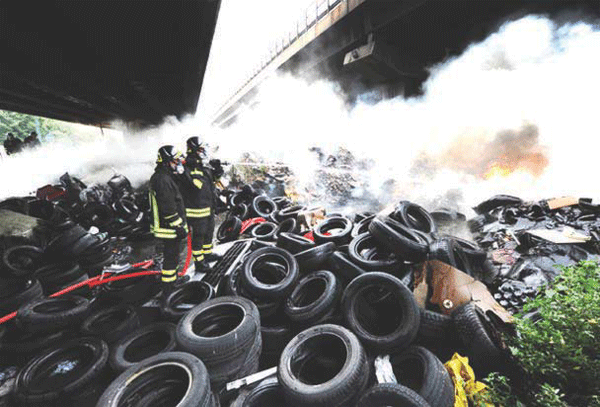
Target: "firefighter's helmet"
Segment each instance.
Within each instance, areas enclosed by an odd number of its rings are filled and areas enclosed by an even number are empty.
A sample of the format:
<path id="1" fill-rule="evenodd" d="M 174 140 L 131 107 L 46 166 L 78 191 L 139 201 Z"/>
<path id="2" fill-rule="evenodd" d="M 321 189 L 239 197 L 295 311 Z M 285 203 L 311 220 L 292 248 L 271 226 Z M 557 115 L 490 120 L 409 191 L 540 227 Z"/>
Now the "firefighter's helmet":
<path id="1" fill-rule="evenodd" d="M 204 145 L 201 140 L 199 136 L 193 136 L 189 138 L 188 139 L 186 143 L 187 145 L 187 153 L 194 153 L 199 151 L 200 149 L 201 153 L 204 149 Z"/>
<path id="2" fill-rule="evenodd" d="M 159 164 L 167 164 L 171 162 L 175 161 L 181 158 L 182 154 L 176 150 L 174 146 L 170 145 L 166 145 L 161 147 L 158 151 L 157 162 Z"/>

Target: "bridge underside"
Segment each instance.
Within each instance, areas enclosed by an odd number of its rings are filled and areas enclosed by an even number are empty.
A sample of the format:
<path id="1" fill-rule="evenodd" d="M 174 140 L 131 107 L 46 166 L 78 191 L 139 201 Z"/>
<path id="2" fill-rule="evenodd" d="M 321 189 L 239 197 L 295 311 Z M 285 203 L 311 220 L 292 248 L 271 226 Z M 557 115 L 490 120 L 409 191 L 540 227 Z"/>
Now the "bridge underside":
<path id="1" fill-rule="evenodd" d="M 517 19 L 528 14 L 546 15 L 558 21 L 591 20 L 597 22 L 600 12 L 597 1 L 558 0 L 554 1 L 525 0 L 521 1 L 479 0 L 421 0 L 387 1 L 366 0 L 350 13 L 278 66 L 276 70 L 280 72 L 289 72 L 308 79 L 324 78 L 338 82 L 351 102 L 363 93 L 370 92 L 377 98 L 387 98 L 399 95 L 412 95 L 420 93 L 420 86 L 427 77 L 426 68 L 453 56 L 460 55 L 471 43 L 483 40 L 507 21 Z M 225 126 L 235 121 L 237 109 L 250 105 L 256 91 L 247 85 L 248 92 L 242 92 L 224 108 L 214 122 Z"/>
<path id="2" fill-rule="evenodd" d="M 19 0 L 0 2 L 0 108 L 64 120 L 92 124 L 106 124 L 117 118 L 138 126 L 158 124 L 168 115 L 180 116 L 195 112 L 201 88 L 221 0 L 154 0 L 150 1 L 122 0 L 49 0 L 41 1 Z"/>

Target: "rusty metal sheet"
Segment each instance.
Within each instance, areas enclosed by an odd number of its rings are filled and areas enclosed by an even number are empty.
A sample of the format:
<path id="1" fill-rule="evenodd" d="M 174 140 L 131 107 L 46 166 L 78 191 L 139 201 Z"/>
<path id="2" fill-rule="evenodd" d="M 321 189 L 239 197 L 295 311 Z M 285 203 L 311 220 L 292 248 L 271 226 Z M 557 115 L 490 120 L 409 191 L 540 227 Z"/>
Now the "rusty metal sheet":
<path id="1" fill-rule="evenodd" d="M 492 312 L 501 320 L 506 323 L 512 323 L 514 319 L 511 314 L 499 304 L 495 300 L 487 288 L 484 284 L 463 272 L 445 263 L 433 259 L 422 264 L 420 272 L 431 276 L 431 285 L 433 290 L 433 294 L 429 300 L 432 304 L 438 305 L 442 312 L 449 315 L 458 307 L 471 301 L 485 312 Z M 428 288 L 415 286 L 421 291 Z M 423 286 L 422 282 L 419 286 Z"/>

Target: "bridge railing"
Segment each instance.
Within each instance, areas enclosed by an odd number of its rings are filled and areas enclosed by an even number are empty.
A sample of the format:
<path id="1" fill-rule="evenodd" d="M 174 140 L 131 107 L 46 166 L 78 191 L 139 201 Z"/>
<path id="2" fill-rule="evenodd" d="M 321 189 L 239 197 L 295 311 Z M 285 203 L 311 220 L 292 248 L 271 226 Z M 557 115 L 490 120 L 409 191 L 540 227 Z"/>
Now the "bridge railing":
<path id="1" fill-rule="evenodd" d="M 294 28 L 277 38 L 270 46 L 268 51 L 258 64 L 250 71 L 241 87 L 245 85 L 249 82 L 256 76 L 278 56 L 288 48 L 298 38 L 330 12 L 335 7 L 343 0 L 316 0 L 307 8 L 302 16 L 297 20 Z"/>

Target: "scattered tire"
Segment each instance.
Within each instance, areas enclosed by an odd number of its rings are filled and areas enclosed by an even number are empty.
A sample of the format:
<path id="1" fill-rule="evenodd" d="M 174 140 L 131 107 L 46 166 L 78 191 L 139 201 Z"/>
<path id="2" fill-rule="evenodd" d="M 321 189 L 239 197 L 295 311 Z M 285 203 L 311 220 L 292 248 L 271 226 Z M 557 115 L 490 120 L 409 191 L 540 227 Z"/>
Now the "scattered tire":
<path id="1" fill-rule="evenodd" d="M 251 232 L 251 236 L 260 240 L 264 240 L 266 241 L 271 240 L 275 240 L 276 236 L 276 233 L 278 226 L 277 224 L 270 222 L 263 222 L 253 227 Z"/>
<path id="2" fill-rule="evenodd" d="M 471 303 L 459 307 L 453 312 L 452 316 L 460 339 L 465 348 L 465 352 L 474 370 L 478 376 L 483 376 L 492 371 L 496 371 L 503 366 L 503 359 L 499 345 L 498 335 L 494 328 L 480 309 Z"/>
<path id="3" fill-rule="evenodd" d="M 313 233 L 315 240 L 317 244 L 332 242 L 339 246 L 348 243 L 352 238 L 351 234 L 353 228 L 353 224 L 351 220 L 345 217 L 339 216 L 334 217 L 330 217 L 321 222 L 314 228 Z"/>
<path id="4" fill-rule="evenodd" d="M 97 337 L 110 344 L 115 342 L 139 327 L 139 319 L 134 307 L 130 305 L 124 304 L 106 308 L 102 308 L 93 313 L 83 322 L 81 330 L 84 335 Z"/>
<path id="5" fill-rule="evenodd" d="M 129 304 L 140 305 L 146 302 L 158 294 L 160 287 L 157 276 L 153 275 L 147 275 L 149 276 L 133 277 L 109 282 L 103 285 L 103 297 L 109 301 L 113 301 L 118 304 L 125 303 Z"/>
<path id="6" fill-rule="evenodd" d="M 429 212 L 419 205 L 406 201 L 402 201 L 396 206 L 395 210 L 391 216 L 396 220 L 400 222 L 409 228 L 421 231 L 428 234 L 434 234 L 437 230 L 434 219 Z"/>
<path id="7" fill-rule="evenodd" d="M 300 205 L 297 205 L 293 206 L 289 206 L 280 210 L 278 214 L 279 221 L 283 221 L 287 219 L 292 218 L 296 219 L 300 213 L 304 210 L 305 210 L 305 207 Z"/>
<path id="8" fill-rule="evenodd" d="M 40 280 L 46 294 L 49 295 L 57 291 L 66 284 L 67 284 L 80 278 L 85 273 L 76 262 L 64 262 L 62 263 L 49 264 L 38 269 L 34 272 L 34 277 Z"/>
<path id="9" fill-rule="evenodd" d="M 288 251 L 293 254 L 297 254 L 298 253 L 309 249 L 315 246 L 315 243 L 311 240 L 299 235 L 291 233 L 283 232 L 278 235 L 277 246 Z"/>
<path id="10" fill-rule="evenodd" d="M 369 224 L 369 231 L 378 242 L 405 260 L 413 262 L 418 262 L 425 259 L 429 249 L 429 245 L 427 241 L 407 227 L 396 221 L 390 217 L 381 218 L 377 217 Z"/>
<path id="11" fill-rule="evenodd" d="M 97 407 L 145 406 L 210 407 L 217 407 L 212 394 L 207 370 L 203 362 L 195 356 L 181 352 L 169 352 L 150 357 L 131 367 L 116 378 L 106 389 L 98 401 Z"/>
<path id="12" fill-rule="evenodd" d="M 173 322 L 177 322 L 189 311 L 194 307 L 216 297 L 215 289 L 209 284 L 203 281 L 191 281 L 177 288 L 164 300 L 164 304 L 161 310 L 163 316 L 168 320 Z"/>
<path id="13" fill-rule="evenodd" d="M 13 277 L 22 278 L 30 277 L 37 268 L 44 252 L 39 247 L 27 245 L 20 245 L 18 246 L 14 246 L 5 250 L 2 256 L 2 265 Z"/>
<path id="14" fill-rule="evenodd" d="M 231 209 L 229 213 L 233 216 L 237 217 L 241 220 L 246 220 L 249 216 L 249 209 L 247 205 L 242 203 L 236 205 Z"/>
<path id="15" fill-rule="evenodd" d="M 181 349 L 197 356 L 205 363 L 210 375 L 214 389 L 220 389 L 225 383 L 248 375 L 257 371 L 262 344 L 260 330 L 260 321 L 258 309 L 254 303 L 242 297 L 221 297 L 206 302 L 197 306 L 181 319 L 177 327 L 176 334 L 177 341 Z"/>
<path id="16" fill-rule="evenodd" d="M 15 311 L 22 306 L 30 302 L 43 296 L 43 291 L 39 280 L 35 279 L 26 280 L 18 279 L 2 279 L 0 282 L 0 311 L 3 315 Z"/>
<path id="17" fill-rule="evenodd" d="M 282 387 L 286 401 L 291 405 L 301 407 L 307 406 L 320 407 L 350 406 L 354 404 L 366 386 L 369 375 L 369 370 L 365 352 L 357 337 L 347 329 L 337 325 L 325 324 L 309 328 L 295 336 L 285 348 L 281 356 L 278 371 L 278 380 Z"/>
<path id="18" fill-rule="evenodd" d="M 294 255 L 298 263 L 301 272 L 305 273 L 323 268 L 327 261 L 334 252 L 336 248 L 335 244 L 333 242 L 329 242 L 311 248 Z"/>
<path id="19" fill-rule="evenodd" d="M 222 243 L 234 240 L 239 237 L 242 225 L 242 221 L 237 217 L 233 216 L 226 219 L 219 227 L 217 231 L 217 236 L 218 241 Z"/>
<path id="20" fill-rule="evenodd" d="M 90 305 L 90 300 L 79 296 L 62 296 L 62 297 L 38 299 L 19 308 L 16 319 L 17 325 L 22 329 L 29 332 L 39 332 L 57 330 L 63 329 L 72 326 L 78 326 L 84 321 L 88 314 Z"/>
<path id="21" fill-rule="evenodd" d="M 367 271 L 385 271 L 396 272 L 405 267 L 402 259 L 378 246 L 376 239 L 368 232 L 366 232 L 354 238 L 350 243 L 348 250 L 348 254 L 351 261 Z M 376 248 L 374 255 L 367 258 L 363 255 L 366 250 L 373 249 L 371 248 Z"/>
<path id="22" fill-rule="evenodd" d="M 291 233 L 293 234 L 299 231 L 298 230 L 297 220 L 293 218 L 289 218 L 280 223 L 279 224 L 275 234 L 278 239 L 282 232 L 283 233 Z"/>
<path id="23" fill-rule="evenodd" d="M 27 405 L 37 403 L 41 405 L 52 405 L 65 402 L 99 377 L 105 368 L 109 353 L 107 344 L 98 338 L 80 338 L 58 345 L 43 352 L 35 357 L 20 371 L 15 383 L 15 396 L 18 401 Z"/>
<path id="24" fill-rule="evenodd" d="M 281 405 L 284 395 L 283 390 L 278 381 L 277 378 L 269 378 L 264 380 L 251 390 L 247 392 L 242 392 L 242 394 L 233 401 L 230 407 L 266 407 L 268 406 L 273 407 Z"/>
<path id="25" fill-rule="evenodd" d="M 334 274 L 329 271 L 316 271 L 306 276 L 299 282 L 285 302 L 284 307 L 284 311 L 291 321 L 297 323 L 304 325 L 311 325 L 325 322 L 329 318 L 333 315 L 337 307 L 341 291 L 339 284 Z"/>
<path id="26" fill-rule="evenodd" d="M 419 394 L 426 402 L 432 406 L 441 407 L 454 407 L 455 397 L 454 386 L 448 372 L 440 360 L 431 351 L 419 346 L 412 346 L 401 353 L 390 355 L 390 361 L 394 374 L 399 384 L 409 388 Z"/>
<path id="27" fill-rule="evenodd" d="M 453 319 L 446 315 L 427 310 L 420 309 L 420 320 L 419 327 L 416 339 L 416 343 L 425 347 L 430 350 L 442 360 L 448 360 L 452 355 L 452 353 L 460 349 L 460 343 Z"/>
<path id="28" fill-rule="evenodd" d="M 366 217 L 365 217 L 356 223 L 355 224 L 351 234 L 352 238 L 354 238 L 361 234 L 368 232 L 368 228 L 371 222 L 375 217 L 376 215 L 373 214 Z"/>
<path id="29" fill-rule="evenodd" d="M 360 399 L 357 405 L 359 407 L 372 407 L 391 406 L 414 407 L 435 407 L 429 405 L 421 396 L 412 390 L 399 384 L 387 383 L 380 383 L 382 384 L 377 384 L 368 390 Z"/>
<path id="30" fill-rule="evenodd" d="M 252 210 L 257 216 L 261 217 L 266 218 L 273 212 L 277 211 L 277 205 L 271 199 L 264 195 L 258 195 L 252 202 Z"/>
<path id="31" fill-rule="evenodd" d="M 266 247 L 257 250 L 251 253 L 244 262 L 243 269 L 241 276 L 241 283 L 245 290 L 256 296 L 263 298 L 278 299 L 285 297 L 292 291 L 298 279 L 299 273 L 298 263 L 294 257 L 288 251 L 275 247 Z M 282 265 L 283 276 L 272 268 L 276 265 Z"/>
<path id="32" fill-rule="evenodd" d="M 351 281 L 355 278 L 362 274 L 367 272 L 361 268 L 351 261 L 350 260 L 347 255 L 339 251 L 335 251 L 330 257 L 327 262 L 327 264 L 343 286 L 345 286 Z"/>
<path id="33" fill-rule="evenodd" d="M 378 272 L 370 272 L 357 277 L 346 287 L 342 299 L 342 309 L 348 326 L 362 341 L 368 347 L 379 350 L 400 349 L 407 347 L 415 339 L 419 325 L 419 309 L 412 293 L 399 279 L 386 273 Z M 391 308 L 399 312 L 390 313 Z"/>
<path id="34" fill-rule="evenodd" d="M 161 322 L 140 327 L 114 343 L 111 349 L 109 360 L 111 366 L 115 371 L 120 372 L 124 371 L 143 360 L 161 353 L 174 351 L 177 345 L 175 338 L 175 324 L 165 322 Z"/>
<path id="35" fill-rule="evenodd" d="M 48 332 L 38 332 L 34 333 L 26 332 L 18 328 L 14 324 L 10 324 L 11 326 L 4 335 L 0 344 L 0 352 L 3 363 L 10 361 L 16 364 L 21 364 L 30 357 L 42 351 L 59 343 L 63 343 L 71 337 L 71 331 L 63 330 Z"/>

